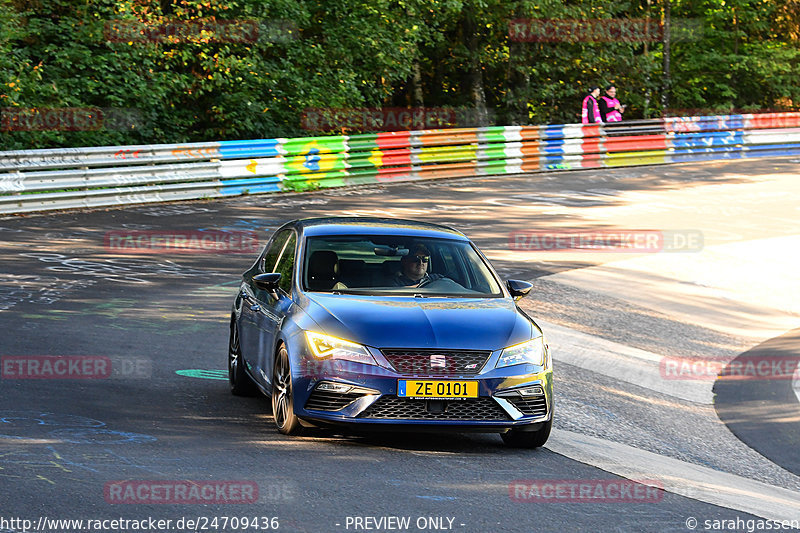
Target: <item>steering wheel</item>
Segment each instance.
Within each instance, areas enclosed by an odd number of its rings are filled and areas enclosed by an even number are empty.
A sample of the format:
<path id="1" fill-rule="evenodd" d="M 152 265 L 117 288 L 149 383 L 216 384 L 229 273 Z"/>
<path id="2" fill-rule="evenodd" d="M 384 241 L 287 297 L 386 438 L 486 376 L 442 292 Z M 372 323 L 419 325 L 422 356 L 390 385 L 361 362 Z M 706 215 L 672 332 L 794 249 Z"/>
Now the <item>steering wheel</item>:
<path id="1" fill-rule="evenodd" d="M 432 276 L 428 275 L 428 278 L 421 282 L 416 288 L 421 288 L 436 282 L 445 280 L 452 281 L 447 277 L 440 274 L 435 274 Z"/>

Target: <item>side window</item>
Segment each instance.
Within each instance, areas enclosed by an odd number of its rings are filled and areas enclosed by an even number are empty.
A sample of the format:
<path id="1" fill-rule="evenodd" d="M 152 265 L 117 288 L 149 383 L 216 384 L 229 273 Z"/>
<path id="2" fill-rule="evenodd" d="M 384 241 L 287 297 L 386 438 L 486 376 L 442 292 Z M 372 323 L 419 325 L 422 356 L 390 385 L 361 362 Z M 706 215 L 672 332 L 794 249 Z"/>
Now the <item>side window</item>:
<path id="1" fill-rule="evenodd" d="M 296 237 L 294 233 L 292 233 L 284 249 L 284 251 L 278 262 L 275 272 L 278 272 L 282 275 L 278 286 L 287 293 L 291 295 L 291 290 L 295 259 L 295 251 Z"/>
<path id="2" fill-rule="evenodd" d="M 477 254 L 467 254 L 464 258 L 468 264 L 469 282 L 468 288 L 484 292 L 494 292 L 486 279 L 478 275 L 484 268 Z"/>
<path id="3" fill-rule="evenodd" d="M 438 251 L 440 255 L 442 264 L 438 266 L 442 273 L 449 272 L 453 272 L 455 269 L 455 264 L 454 260 L 452 256 L 452 250 L 450 246 L 441 246 Z"/>
<path id="4" fill-rule="evenodd" d="M 266 254 L 265 255 L 262 265 L 261 265 L 265 273 L 275 272 L 274 268 L 287 240 L 292 234 L 292 230 L 283 230 L 276 236 Z"/>
<path id="5" fill-rule="evenodd" d="M 456 282 L 468 288 L 466 277 L 464 272 L 463 259 L 459 251 L 452 246 L 446 245 L 447 246 L 442 246 L 440 251 L 443 263 L 442 269 L 442 273 L 447 275 Z"/>

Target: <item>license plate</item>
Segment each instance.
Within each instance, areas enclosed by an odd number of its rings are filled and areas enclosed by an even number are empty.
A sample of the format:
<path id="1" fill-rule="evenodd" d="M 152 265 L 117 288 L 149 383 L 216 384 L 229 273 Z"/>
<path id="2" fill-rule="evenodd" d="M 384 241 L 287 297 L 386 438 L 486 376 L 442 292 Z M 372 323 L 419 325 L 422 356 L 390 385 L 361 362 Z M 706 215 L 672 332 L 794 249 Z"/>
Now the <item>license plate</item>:
<path id="1" fill-rule="evenodd" d="M 462 381 L 414 380 L 398 380 L 398 397 L 417 399 L 453 399 L 478 398 L 478 381 Z"/>

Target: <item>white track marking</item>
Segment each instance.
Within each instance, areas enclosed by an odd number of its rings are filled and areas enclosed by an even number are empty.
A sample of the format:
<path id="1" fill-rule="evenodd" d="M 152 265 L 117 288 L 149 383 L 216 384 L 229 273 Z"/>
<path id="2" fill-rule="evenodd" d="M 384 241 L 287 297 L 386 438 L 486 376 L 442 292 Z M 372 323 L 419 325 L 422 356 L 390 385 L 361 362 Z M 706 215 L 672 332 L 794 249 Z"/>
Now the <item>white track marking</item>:
<path id="1" fill-rule="evenodd" d="M 742 338 L 753 346 L 800 326 L 800 277 L 797 273 L 797 266 L 800 262 L 800 235 L 795 235 L 712 246 L 699 253 L 659 253 L 556 274 L 547 279 L 586 290 L 603 293 L 639 306 L 656 310 L 672 319 Z"/>
<path id="2" fill-rule="evenodd" d="M 747 513 L 771 520 L 797 520 L 800 515 L 800 492 L 777 487 L 739 476 L 682 461 L 614 442 L 563 430 L 553 430 L 546 447 L 556 453 L 634 481 L 651 480 L 661 484 L 662 488 L 666 491 L 693 499 Z"/>
<path id="3" fill-rule="evenodd" d="M 554 359 L 585 369 L 600 375 L 607 376 L 681 399 L 703 404 L 712 404 L 714 396 L 712 391 L 714 380 L 670 380 L 662 377 L 660 367 L 661 356 L 656 354 L 621 344 L 541 320 L 537 319 L 551 348 Z"/>
<path id="4" fill-rule="evenodd" d="M 794 392 L 798 399 L 798 402 L 800 402 L 800 365 L 796 370 L 793 376 L 793 388 Z"/>

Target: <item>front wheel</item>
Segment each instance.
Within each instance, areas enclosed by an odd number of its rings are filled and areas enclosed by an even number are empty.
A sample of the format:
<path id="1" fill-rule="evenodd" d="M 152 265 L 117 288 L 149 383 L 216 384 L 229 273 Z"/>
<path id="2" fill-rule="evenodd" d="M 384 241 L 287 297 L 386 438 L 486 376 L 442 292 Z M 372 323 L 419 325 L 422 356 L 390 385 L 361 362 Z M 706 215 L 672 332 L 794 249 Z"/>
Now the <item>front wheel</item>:
<path id="1" fill-rule="evenodd" d="M 518 448 L 527 448 L 529 449 L 538 448 L 544 445 L 548 439 L 551 431 L 552 423 L 552 419 L 544 423 L 540 429 L 532 431 L 524 431 L 520 429 L 513 429 L 500 435 L 507 446 Z"/>
<path id="2" fill-rule="evenodd" d="M 302 429 L 299 419 L 294 413 L 293 404 L 292 378 L 287 349 L 282 344 L 276 357 L 273 371 L 272 392 L 271 396 L 272 402 L 274 420 L 277 428 L 280 433 L 288 435 L 296 435 L 300 433 Z"/>

